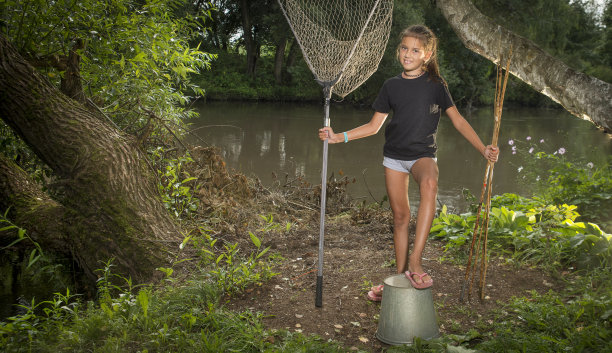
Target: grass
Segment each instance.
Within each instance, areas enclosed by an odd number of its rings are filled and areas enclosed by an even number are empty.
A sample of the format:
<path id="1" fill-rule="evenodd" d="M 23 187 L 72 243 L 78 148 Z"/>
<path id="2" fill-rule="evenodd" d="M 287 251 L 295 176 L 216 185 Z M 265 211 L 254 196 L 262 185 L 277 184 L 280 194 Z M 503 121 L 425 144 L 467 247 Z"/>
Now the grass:
<path id="1" fill-rule="evenodd" d="M 105 281 L 101 283 L 100 293 L 114 293 L 102 297 L 96 302 L 80 303 L 75 296 L 58 294 L 50 301 L 23 307 L 25 314 L 12 317 L 0 325 L 0 346 L 3 352 L 224 352 L 292 352 L 296 351 L 311 352 L 336 352 L 341 350 L 338 344 L 325 341 L 315 336 L 309 337 L 285 331 L 274 331 L 265 329 L 262 324 L 262 313 L 248 311 L 236 312 L 226 310 L 220 302 L 223 292 L 222 287 L 207 269 L 202 269 L 182 282 L 175 279 L 166 281 L 167 285 L 156 287 L 148 286 L 126 290 L 121 290 Z"/>

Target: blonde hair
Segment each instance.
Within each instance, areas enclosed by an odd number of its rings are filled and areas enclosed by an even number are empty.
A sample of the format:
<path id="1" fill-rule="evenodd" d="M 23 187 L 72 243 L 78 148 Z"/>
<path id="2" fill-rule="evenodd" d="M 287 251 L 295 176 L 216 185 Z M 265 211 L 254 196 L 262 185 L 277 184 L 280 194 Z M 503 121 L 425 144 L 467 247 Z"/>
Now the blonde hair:
<path id="1" fill-rule="evenodd" d="M 401 41 L 406 37 L 411 37 L 419 39 L 425 47 L 425 53 L 431 53 L 430 58 L 424 64 L 423 70 L 427 71 L 431 75 L 429 76 L 444 82 L 444 81 L 440 75 L 439 67 L 437 57 L 437 46 L 438 40 L 433 31 L 424 25 L 413 25 L 403 30 L 400 34 L 400 43 L 397 48 L 396 52 L 398 61 L 401 63 L 400 54 Z"/>

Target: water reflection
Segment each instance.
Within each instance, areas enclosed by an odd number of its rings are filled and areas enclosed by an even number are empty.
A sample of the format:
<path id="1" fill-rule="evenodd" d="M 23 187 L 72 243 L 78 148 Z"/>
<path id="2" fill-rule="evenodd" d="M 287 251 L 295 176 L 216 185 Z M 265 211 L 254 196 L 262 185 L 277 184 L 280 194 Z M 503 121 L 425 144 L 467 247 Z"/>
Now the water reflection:
<path id="1" fill-rule="evenodd" d="M 193 128 L 199 137 L 191 137 L 192 144 L 200 141 L 220 147 L 229 167 L 259 177 L 265 185 L 273 182 L 273 173 L 291 177 L 300 176 L 313 183 L 319 183 L 322 159 L 322 143 L 318 140 L 317 130 L 323 123 L 322 107 L 317 105 L 266 103 L 211 102 L 198 106 L 201 117 L 193 122 Z M 513 192 L 529 196 L 530 189 L 521 179 L 518 169 L 526 164 L 523 159 L 527 153 L 512 154 L 512 146 L 508 145 L 508 140 L 525 141 L 529 137 L 534 141 L 544 140 L 542 148 L 546 147 L 550 151 L 564 146 L 568 160 L 602 161 L 612 153 L 612 143 L 609 137 L 595 129 L 590 123 L 578 119 L 565 112 L 530 109 L 508 109 L 503 113 L 500 137 L 501 157 L 495 168 L 493 193 Z M 448 118 L 442 117 L 438 132 L 439 196 L 440 202 L 461 209 L 466 205 L 461 192 L 465 188 L 479 195 L 486 163 L 479 154 L 454 128 Z M 382 164 L 382 148 L 384 141 L 384 132 L 380 131 L 377 135 L 345 144 L 330 145 L 328 175 L 345 175 L 357 178 L 357 182 L 349 187 L 354 198 L 363 198 L 369 202 L 380 201 L 386 193 Z M 373 112 L 369 109 L 360 109 L 332 104 L 330 115 L 333 128 L 338 132 L 347 130 L 369 121 Z M 490 141 L 493 128 L 492 113 L 490 109 L 482 109 L 465 116 L 484 141 Z M 412 185 L 409 190 L 411 203 L 418 202 L 418 190 Z"/>

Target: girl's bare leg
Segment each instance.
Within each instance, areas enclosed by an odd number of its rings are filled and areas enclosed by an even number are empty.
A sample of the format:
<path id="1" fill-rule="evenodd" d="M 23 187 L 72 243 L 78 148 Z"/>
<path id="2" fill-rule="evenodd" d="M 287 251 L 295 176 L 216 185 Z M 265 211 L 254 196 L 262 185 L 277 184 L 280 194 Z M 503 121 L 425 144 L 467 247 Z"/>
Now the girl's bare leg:
<path id="1" fill-rule="evenodd" d="M 438 184 L 438 167 L 435 161 L 431 158 L 422 158 L 415 163 L 411 171 L 412 175 L 419 186 L 420 194 L 420 201 L 418 210 L 414 244 L 413 250 L 409 257 L 408 270 L 421 274 L 425 272 L 422 266 L 422 255 L 435 213 Z M 430 276 L 425 276 L 422 280 L 426 282 L 431 280 Z M 414 281 L 421 282 L 416 276 L 413 276 Z"/>
<path id="2" fill-rule="evenodd" d="M 408 195 L 409 174 L 385 168 L 385 176 L 387 192 L 393 213 L 394 226 L 393 231 L 397 270 L 397 274 L 405 272 L 408 268 L 409 238 L 408 230 L 411 216 Z"/>

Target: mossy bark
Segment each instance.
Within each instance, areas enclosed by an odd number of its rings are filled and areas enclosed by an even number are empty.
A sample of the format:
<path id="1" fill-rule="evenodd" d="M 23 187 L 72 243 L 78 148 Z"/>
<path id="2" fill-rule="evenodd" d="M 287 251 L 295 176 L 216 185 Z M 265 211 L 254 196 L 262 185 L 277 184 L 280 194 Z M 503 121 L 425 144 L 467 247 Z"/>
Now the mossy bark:
<path id="1" fill-rule="evenodd" d="M 53 199 L 34 186 L 23 187 L 34 183 L 23 173 L 17 173 L 5 158 L 0 172 L 5 173 L 0 188 L 0 196 L 8 201 L 8 206 L 14 207 L 11 213 L 25 228 L 36 227 L 36 240 L 45 245 L 49 240 L 58 241 L 73 254 L 85 271 L 93 278 L 95 270 L 110 258 L 114 258 L 117 271 L 138 281 L 146 281 L 155 276 L 155 267 L 168 265 L 172 258 L 171 251 L 182 239 L 179 228 L 164 208 L 144 156 L 136 145 L 135 139 L 110 126 L 105 119 L 60 92 L 22 58 L 5 38 L 0 35 L 0 117 L 26 142 L 42 161 L 48 165 L 60 179 L 55 185 L 60 196 Z M 49 219 L 49 211 L 54 215 Z"/>

